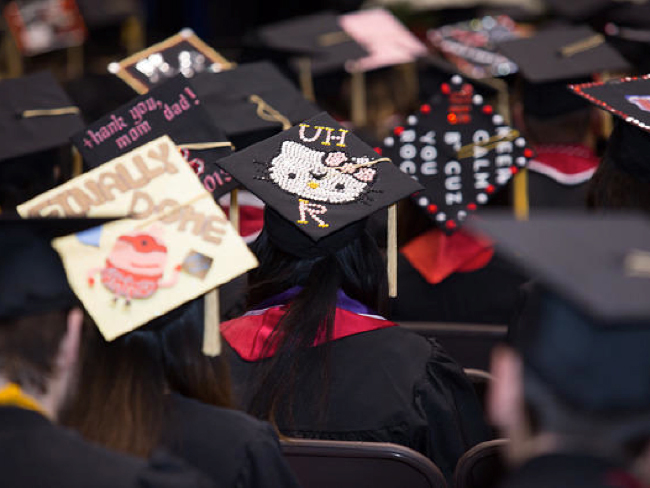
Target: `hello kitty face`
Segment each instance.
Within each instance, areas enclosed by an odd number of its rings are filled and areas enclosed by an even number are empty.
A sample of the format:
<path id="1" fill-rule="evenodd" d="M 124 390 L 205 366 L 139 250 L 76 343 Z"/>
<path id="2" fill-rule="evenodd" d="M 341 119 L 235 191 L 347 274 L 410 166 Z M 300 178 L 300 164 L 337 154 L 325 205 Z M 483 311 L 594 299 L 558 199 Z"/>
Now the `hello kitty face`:
<path id="1" fill-rule="evenodd" d="M 368 165 L 369 158 L 358 158 L 353 161 L 343 152 L 337 152 L 327 153 L 313 150 L 293 141 L 283 141 L 280 154 L 271 161 L 268 169 L 270 179 L 285 191 L 310 200 L 333 203 L 345 203 L 357 200 L 373 181 L 377 171 Z"/>

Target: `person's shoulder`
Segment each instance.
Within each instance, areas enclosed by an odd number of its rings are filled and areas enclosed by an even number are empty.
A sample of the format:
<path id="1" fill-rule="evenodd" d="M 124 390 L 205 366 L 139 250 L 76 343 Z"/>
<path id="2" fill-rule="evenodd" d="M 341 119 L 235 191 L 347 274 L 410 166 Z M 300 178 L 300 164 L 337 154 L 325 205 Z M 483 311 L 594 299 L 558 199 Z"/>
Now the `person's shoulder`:
<path id="1" fill-rule="evenodd" d="M 184 487 L 207 488 L 211 486 L 202 476 L 171 456 L 159 454 L 148 461 L 109 450 L 84 440 L 77 433 L 59 426 L 52 425 L 51 427 L 32 431 L 29 435 L 21 436 L 22 444 L 29 448 L 21 454 L 17 453 L 14 459 L 17 463 L 21 463 L 21 458 L 36 470 L 42 479 L 57 480 L 53 485 L 48 482 L 48 486 L 65 486 L 69 488 L 92 486 L 97 488 L 122 487 L 180 488 Z"/>
<path id="2" fill-rule="evenodd" d="M 338 341 L 334 341 L 334 345 L 338 343 L 339 349 L 351 349 L 355 350 L 359 348 L 365 349 L 364 355 L 369 359 L 380 357 L 385 360 L 403 358 L 410 358 L 414 360 L 423 358 L 427 356 L 431 353 L 431 343 L 424 337 L 397 324 L 393 326 L 364 332 L 346 337 Z"/>

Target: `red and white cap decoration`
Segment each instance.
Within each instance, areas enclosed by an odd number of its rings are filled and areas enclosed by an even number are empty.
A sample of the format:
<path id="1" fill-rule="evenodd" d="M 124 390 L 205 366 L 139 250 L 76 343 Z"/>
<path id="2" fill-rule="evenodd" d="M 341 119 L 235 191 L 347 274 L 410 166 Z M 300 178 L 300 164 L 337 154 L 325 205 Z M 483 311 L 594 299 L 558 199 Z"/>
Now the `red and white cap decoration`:
<path id="1" fill-rule="evenodd" d="M 427 103 L 420 106 L 418 112 L 407 117 L 405 125 L 393 128 L 393 134 L 383 141 L 382 155 L 389 157 L 404 172 L 410 175 L 424 186 L 424 190 L 412 196 L 414 202 L 426 212 L 438 226 L 450 233 L 459 227 L 469 214 L 488 202 L 492 195 L 509 182 L 513 175 L 528 164 L 534 153 L 525 140 L 517 131 L 506 125 L 503 116 L 495 112 L 492 106 L 485 103 L 482 95 L 476 93 L 474 87 L 459 75 L 454 75 L 449 82 L 441 85 L 440 92 Z"/>

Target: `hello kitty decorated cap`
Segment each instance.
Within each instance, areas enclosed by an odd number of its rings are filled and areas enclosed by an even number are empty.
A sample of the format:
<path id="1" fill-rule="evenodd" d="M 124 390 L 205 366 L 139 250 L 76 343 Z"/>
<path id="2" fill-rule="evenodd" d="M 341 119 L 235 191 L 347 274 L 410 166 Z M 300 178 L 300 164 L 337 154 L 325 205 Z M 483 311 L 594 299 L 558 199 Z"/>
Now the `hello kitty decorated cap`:
<path id="1" fill-rule="evenodd" d="M 244 186 L 267 204 L 266 226 L 272 241 L 295 255 L 306 256 L 318 246 L 323 248 L 315 251 L 324 254 L 332 250 L 326 242 L 334 242 L 339 237 L 349 235 L 353 224 L 413 193 L 422 189 L 421 185 L 398 169 L 389 158 L 382 156 L 326 113 L 322 113 L 277 135 L 217 162 Z M 285 230 L 300 230 L 289 237 Z M 283 227 L 280 231 L 273 240 L 273 232 Z"/>
<path id="2" fill-rule="evenodd" d="M 402 171 L 418 181 L 424 186 L 424 190 L 412 196 L 413 202 L 427 214 L 438 227 L 450 234 L 460 227 L 469 215 L 488 202 L 496 192 L 508 184 L 514 175 L 527 166 L 534 153 L 518 131 L 506 125 L 504 117 L 496 113 L 492 106 L 485 103 L 483 97 L 475 91 L 475 87 L 458 75 L 453 75 L 447 83 L 443 83 L 437 93 L 415 113 L 408 117 L 405 124 L 394 128 L 392 134 L 383 141 L 383 155 L 391 158 Z"/>

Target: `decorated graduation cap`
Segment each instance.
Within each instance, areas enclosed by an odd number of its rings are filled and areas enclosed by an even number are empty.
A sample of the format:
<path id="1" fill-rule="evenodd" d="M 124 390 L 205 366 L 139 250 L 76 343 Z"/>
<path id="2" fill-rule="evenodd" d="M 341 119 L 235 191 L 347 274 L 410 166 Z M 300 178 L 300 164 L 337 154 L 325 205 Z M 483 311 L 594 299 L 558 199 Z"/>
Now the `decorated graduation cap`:
<path id="1" fill-rule="evenodd" d="M 56 237 L 83 232 L 106 223 L 108 219 L 62 218 L 46 218 L 24 219 L 14 216 L 1 216 L 0 221 L 0 290 L 0 318 L 8 319 L 56 311 L 64 311 L 79 303 L 68 284 L 61 260 L 51 245 L 51 240 Z"/>
<path id="2" fill-rule="evenodd" d="M 621 214 L 600 216 L 556 212 L 517 222 L 505 217 L 492 217 L 474 221 L 472 225 L 495 239 L 498 250 L 533 274 L 541 286 L 527 300 L 516 325 L 515 341 L 530 369 L 562 399 L 569 404 L 597 413 L 627 412 L 631 422 L 636 414 L 644 410 L 647 427 L 647 412 L 650 407 L 650 356 L 646 350 L 650 340 L 650 302 L 646 299 L 650 293 L 650 223 L 640 215 Z"/>
<path id="3" fill-rule="evenodd" d="M 604 83 L 600 82 L 572 85 L 571 90 L 598 107 L 611 113 L 616 117 L 614 129 L 608 141 L 607 152 L 613 162 L 622 170 L 634 177 L 643 181 L 650 182 L 650 167 L 647 156 L 650 150 L 650 74 L 642 77 L 629 77 Z"/>
<path id="4" fill-rule="evenodd" d="M 261 62 L 240 65 L 234 69 L 218 73 L 203 73 L 191 80 L 191 85 L 211 116 L 215 124 L 222 128 L 238 150 L 269 137 L 318 113 L 316 107 L 305 99 L 298 89 L 269 62 Z"/>
<path id="5" fill-rule="evenodd" d="M 348 68 L 353 71 L 367 71 L 412 62 L 428 53 L 426 46 L 413 34 L 391 13 L 385 9 L 377 8 L 358 11 L 343 15 L 339 17 L 339 23 L 347 33 L 369 52 L 368 56 L 348 62 Z"/>
<path id="6" fill-rule="evenodd" d="M 234 65 L 196 36 L 191 29 L 184 29 L 177 34 L 138 53 L 132 55 L 119 62 L 111 63 L 108 68 L 111 73 L 115 74 L 127 83 L 137 92 L 141 94 L 145 93 L 154 86 L 180 73 L 188 79 L 201 72 L 217 72 L 232 68 Z"/>
<path id="7" fill-rule="evenodd" d="M 404 175 L 386 158 L 381 156 L 326 113 L 322 113 L 280 134 L 219 161 L 220 165 L 294 227 L 299 230 L 314 244 L 381 209 L 386 207 L 420 189 L 421 185 Z"/>
<path id="8" fill-rule="evenodd" d="M 168 136 L 163 136 L 135 149 L 17 207 L 19 212 L 24 217 L 86 215 L 92 217 L 107 215 L 129 215 L 124 219 L 109 223 L 89 234 L 69 236 L 57 239 L 52 243 L 62 258 L 71 287 L 95 322 L 106 340 L 112 340 L 145 324 L 157 317 L 200 295 L 207 294 L 204 352 L 210 355 L 218 354 L 218 302 L 215 288 L 257 265 L 254 257 Z"/>
<path id="9" fill-rule="evenodd" d="M 260 44 L 272 50 L 294 58 L 308 59 L 310 63 L 310 71 L 315 75 L 344 69 L 347 62 L 365 57 L 368 53 L 349 33 L 344 30 L 337 15 L 332 12 L 323 12 L 295 18 L 264 26 L 257 31 L 257 39 Z"/>
<path id="10" fill-rule="evenodd" d="M 229 175 L 216 165 L 217 160 L 232 153 L 232 145 L 227 139 L 223 131 L 213 123 L 202 103 L 186 79 L 180 75 L 157 86 L 147 93 L 136 98 L 95 122 L 73 136 L 72 141 L 81 153 L 88 168 L 93 168 L 127 153 L 135 148 L 167 134 L 180 149 L 183 156 L 215 199 L 235 188 L 236 184 Z"/>
<path id="11" fill-rule="evenodd" d="M 363 230 L 366 218 L 376 211 L 391 205 L 421 188 L 417 182 L 403 174 L 386 158 L 381 156 L 327 114 L 322 113 L 282 133 L 223 159 L 219 163 L 248 189 L 266 203 L 265 227 L 272 242 L 281 249 L 298 257 L 309 258 L 330 254 L 343 247 Z M 394 267 L 389 267 L 389 279 L 391 283 L 391 296 L 396 294 L 393 277 Z M 389 266 L 395 263 L 389 259 Z"/>
<path id="12" fill-rule="evenodd" d="M 517 72 L 517 65 L 502 54 L 498 53 L 496 48 L 497 44 L 506 40 L 518 38 L 515 23 L 510 17 L 502 16 L 488 16 L 441 27 L 428 31 L 427 36 L 430 42 L 452 62 L 464 74 L 476 79 L 506 76 Z"/>
<path id="13" fill-rule="evenodd" d="M 499 51 L 518 64 L 521 75 L 524 79 L 523 88 L 523 98 L 524 108 L 527 113 L 542 118 L 555 116 L 581 109 L 588 106 L 583 100 L 572 95 L 567 89 L 566 84 L 592 81 L 594 73 L 609 71 L 619 72 L 628 70 L 630 65 L 615 49 L 606 42 L 605 36 L 594 31 L 589 26 L 578 26 L 572 27 L 564 26 L 542 31 L 529 38 L 503 42 L 498 47 Z"/>
<path id="14" fill-rule="evenodd" d="M 0 81 L 0 132 L 5 143 L 0 146 L 0 162 L 48 150 L 66 145 L 71 135 L 83 128 L 83 123 L 79 115 L 79 109 L 73 105 L 71 101 L 50 72 L 41 72 L 20 78 L 4 80 Z"/>
<path id="15" fill-rule="evenodd" d="M 424 186 L 424 190 L 411 197 L 416 205 L 428 214 L 435 224 L 449 233 L 458 228 L 472 211 L 488 202 L 492 195 L 508 183 L 515 173 L 526 166 L 533 153 L 519 132 L 506 125 L 502 116 L 494 112 L 493 107 L 484 103 L 483 97 L 475 92 L 474 87 L 460 76 L 455 74 L 449 82 L 442 85 L 439 94 L 421 106 L 418 112 L 408 117 L 405 125 L 394 128 L 393 133 L 383 141 L 383 155 L 392 159 L 404 173 L 409 174 Z"/>

